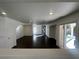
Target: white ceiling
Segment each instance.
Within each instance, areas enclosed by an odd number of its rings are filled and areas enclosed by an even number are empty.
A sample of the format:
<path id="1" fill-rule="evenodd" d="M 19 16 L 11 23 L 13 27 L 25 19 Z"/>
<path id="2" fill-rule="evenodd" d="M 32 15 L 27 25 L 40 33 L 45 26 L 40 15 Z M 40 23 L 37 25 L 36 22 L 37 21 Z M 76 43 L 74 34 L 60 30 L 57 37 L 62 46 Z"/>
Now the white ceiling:
<path id="1" fill-rule="evenodd" d="M 7 1 L 4 3 L 4 0 L 2 0 L 0 4 L 1 11 L 3 11 L 7 12 L 7 16 L 15 19 L 23 22 L 36 22 L 34 23 L 39 22 L 45 22 L 52 21 L 59 18 L 60 17 L 64 16 L 72 12 L 77 9 L 78 9 L 78 6 L 79 4 L 75 2 L 39 2 L 41 3 L 37 2 L 27 2 L 29 3 L 25 2 L 21 2 L 22 1 L 20 0 L 20 2 L 14 2 L 12 2 L 16 0 L 10 0 L 12 1 L 8 0 L 9 1 L 11 2 L 7 2 Z M 54 14 L 53 15 L 49 15 L 49 12 L 51 11 L 51 9 Z M 26 0 L 28 1 L 30 0 Z"/>
<path id="2" fill-rule="evenodd" d="M 0 2 L 19 2 L 17 1 L 22 2 L 79 2 L 79 0 L 0 0 Z"/>

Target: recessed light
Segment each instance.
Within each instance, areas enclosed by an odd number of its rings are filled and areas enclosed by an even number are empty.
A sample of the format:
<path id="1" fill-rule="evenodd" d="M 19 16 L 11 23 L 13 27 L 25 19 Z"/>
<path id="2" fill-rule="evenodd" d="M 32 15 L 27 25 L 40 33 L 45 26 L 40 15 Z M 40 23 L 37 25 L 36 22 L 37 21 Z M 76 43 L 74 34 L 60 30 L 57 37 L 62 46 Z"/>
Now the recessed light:
<path id="1" fill-rule="evenodd" d="M 53 15 L 55 13 L 50 12 L 49 15 Z"/>
<path id="2" fill-rule="evenodd" d="M 1 14 L 6 15 L 8 13 L 4 12 L 1 12 Z"/>

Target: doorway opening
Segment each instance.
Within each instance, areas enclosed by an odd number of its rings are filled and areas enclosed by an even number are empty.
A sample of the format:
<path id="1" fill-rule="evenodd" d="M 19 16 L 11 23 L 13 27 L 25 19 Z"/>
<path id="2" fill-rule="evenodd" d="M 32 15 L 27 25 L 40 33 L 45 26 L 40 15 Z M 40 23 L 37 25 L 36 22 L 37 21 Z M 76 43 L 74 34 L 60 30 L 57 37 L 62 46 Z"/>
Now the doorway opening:
<path id="1" fill-rule="evenodd" d="M 76 23 L 68 23 L 70 24 L 65 24 L 64 27 L 64 34 L 65 44 L 65 48 L 71 49 L 75 49 L 74 40 L 76 40 L 76 36 L 74 34 L 74 30 L 76 26 Z"/>
<path id="2" fill-rule="evenodd" d="M 76 39 L 75 33 L 74 32 L 76 27 L 76 23 L 67 23 L 69 24 L 64 24 L 59 26 L 59 44 L 61 48 L 71 49 L 75 49 L 76 48 L 74 42 Z"/>

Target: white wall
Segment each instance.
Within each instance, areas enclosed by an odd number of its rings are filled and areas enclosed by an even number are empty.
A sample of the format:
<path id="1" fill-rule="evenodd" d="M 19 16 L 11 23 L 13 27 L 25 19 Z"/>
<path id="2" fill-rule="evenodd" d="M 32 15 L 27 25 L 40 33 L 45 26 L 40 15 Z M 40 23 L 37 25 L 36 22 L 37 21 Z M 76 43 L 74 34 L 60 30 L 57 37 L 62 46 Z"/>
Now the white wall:
<path id="1" fill-rule="evenodd" d="M 24 36 L 32 36 L 33 32 L 32 34 L 32 24 L 28 25 L 24 25 Z"/>
<path id="2" fill-rule="evenodd" d="M 49 23 L 50 27 L 52 25 L 56 25 L 56 35 L 57 45 L 59 45 L 59 25 L 69 23 L 73 22 L 77 22 L 77 29 L 79 28 L 79 12 L 76 12 L 72 14 L 63 18 L 59 19 L 58 19 L 50 24 Z M 77 30 L 77 35 L 79 31 Z M 61 42 L 60 41 L 60 43 L 61 43 Z"/>
<path id="3" fill-rule="evenodd" d="M 42 25 L 33 24 L 33 34 L 42 34 Z"/>
<path id="4" fill-rule="evenodd" d="M 20 38 L 24 36 L 32 36 L 32 25 L 31 24 L 29 25 L 15 20 L 7 17 L 0 17 L 0 48 L 11 48 L 16 45 L 16 39 Z"/>
<path id="5" fill-rule="evenodd" d="M 64 48 L 63 42 L 66 40 L 63 40 L 64 38 L 64 32 L 63 25 L 60 25 L 59 28 L 59 46 L 62 48 Z"/>
<path id="6" fill-rule="evenodd" d="M 19 25 L 23 25 L 24 24 L 20 22 L 9 18 L 5 18 L 6 20 L 6 35 L 8 39 L 8 41 L 9 45 L 8 43 L 9 47 L 10 48 L 16 45 L 16 38 L 17 40 L 16 35 L 16 29 Z M 19 37 L 20 39 L 20 36 Z"/>
<path id="7" fill-rule="evenodd" d="M 5 48 L 9 46 L 7 45 L 8 43 L 7 39 L 5 38 L 7 38 L 6 33 L 6 32 L 5 28 L 6 30 L 5 25 L 5 19 L 2 17 L 0 17 L 0 48 L 6 47 Z"/>
<path id="8" fill-rule="evenodd" d="M 0 48 L 11 48 L 16 45 L 16 29 L 19 25 L 24 24 L 20 22 L 7 17 L 0 17 Z"/>
<path id="9" fill-rule="evenodd" d="M 23 25 L 19 25 L 16 29 L 16 39 L 18 39 L 24 36 L 24 26 Z"/>
<path id="10" fill-rule="evenodd" d="M 49 38 L 49 24 L 47 24 L 46 27 L 46 34 Z"/>

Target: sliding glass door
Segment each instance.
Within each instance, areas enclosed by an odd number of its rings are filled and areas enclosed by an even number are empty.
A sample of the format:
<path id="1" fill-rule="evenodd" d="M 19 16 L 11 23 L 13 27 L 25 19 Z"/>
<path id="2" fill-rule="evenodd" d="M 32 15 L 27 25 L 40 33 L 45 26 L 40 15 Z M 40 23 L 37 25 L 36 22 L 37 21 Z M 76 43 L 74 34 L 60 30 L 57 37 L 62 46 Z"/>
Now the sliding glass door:
<path id="1" fill-rule="evenodd" d="M 65 24 L 64 27 L 64 38 L 65 48 L 71 49 L 75 49 L 74 41 L 76 40 L 76 36 L 74 34 L 75 29 L 76 25 L 76 23 L 68 23 L 70 24 Z"/>

